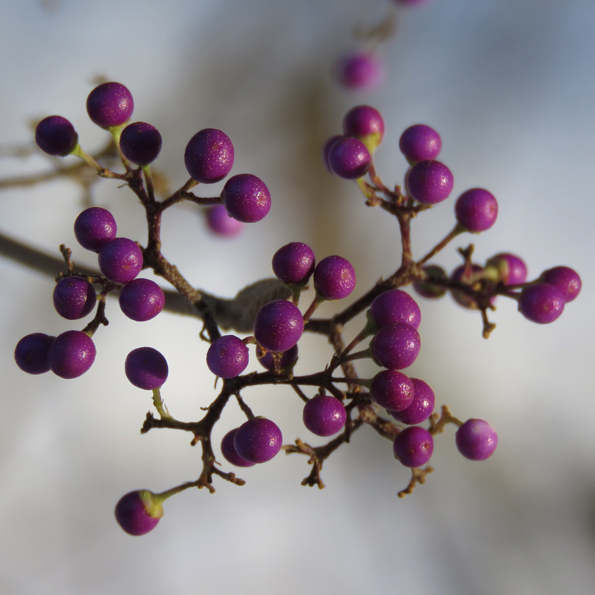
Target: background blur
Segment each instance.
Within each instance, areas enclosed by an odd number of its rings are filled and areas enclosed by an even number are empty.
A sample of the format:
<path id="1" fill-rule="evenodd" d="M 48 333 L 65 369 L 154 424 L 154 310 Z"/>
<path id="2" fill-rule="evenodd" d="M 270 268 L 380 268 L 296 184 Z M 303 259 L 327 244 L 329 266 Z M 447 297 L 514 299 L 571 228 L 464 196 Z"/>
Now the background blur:
<path id="1" fill-rule="evenodd" d="M 27 376 L 14 366 L 13 350 L 20 337 L 33 332 L 56 334 L 82 325 L 61 320 L 51 307 L 52 281 L 1 259 L 0 374 L 2 381 L 0 428 L 0 592 L 13 595 L 98 595 L 108 593 L 280 593 L 287 594 L 434 593 L 464 595 L 592 593 L 595 585 L 595 479 L 593 293 L 593 148 L 595 76 L 595 4 L 590 0 L 483 0 L 430 0 L 425 6 L 400 10 L 397 35 L 380 48 L 388 69 L 386 84 L 373 94 L 349 94 L 337 87 L 330 74 L 334 60 L 354 46 L 353 27 L 377 25 L 388 11 L 390 0 L 200 0 L 6 1 L 0 23 L 0 144 L 30 143 L 29 119 L 58 113 L 73 121 L 86 151 L 100 148 L 106 137 L 86 116 L 85 101 L 98 75 L 126 84 L 136 99 L 133 119 L 150 122 L 160 130 L 165 142 L 155 168 L 167 173 L 174 189 L 187 180 L 182 153 L 192 134 L 205 127 L 222 128 L 237 149 L 234 173 L 249 172 L 265 179 L 274 200 L 270 216 L 231 241 L 210 236 L 197 209 L 184 204 L 164 217 L 164 252 L 195 285 L 227 297 L 254 280 L 272 275 L 270 259 L 289 240 L 310 243 L 318 258 L 337 253 L 353 261 L 359 279 L 354 298 L 395 270 L 400 256 L 396 223 L 380 210 L 365 208 L 354 184 L 330 177 L 322 165 L 319 151 L 326 137 L 339 132 L 344 113 L 359 102 L 374 105 L 385 117 L 387 133 L 377 156 L 377 170 L 388 185 L 400 182 L 407 166 L 397 147 L 404 128 L 419 121 L 436 127 L 443 139 L 442 159 L 456 176 L 454 196 L 414 222 L 414 250 L 419 257 L 452 228 L 454 198 L 465 189 L 479 185 L 493 192 L 501 206 L 497 224 L 482 236 L 463 236 L 435 260 L 450 270 L 461 262 L 454 248 L 475 242 L 478 262 L 502 250 L 524 257 L 531 277 L 562 263 L 580 271 L 584 291 L 555 324 L 539 327 L 520 317 L 513 302 L 500 299 L 492 318 L 499 326 L 488 341 L 482 340 L 480 314 L 463 310 L 450 299 L 423 303 L 422 353 L 408 374 L 425 379 L 457 416 L 486 418 L 499 430 L 497 454 L 483 464 L 466 461 L 456 451 L 453 426 L 437 438 L 428 482 L 402 501 L 395 494 L 407 484 L 409 472 L 393 460 L 391 444 L 364 428 L 324 464 L 325 491 L 299 486 L 309 470 L 305 457 L 280 455 L 271 462 L 239 473 L 248 483 L 242 488 L 215 479 L 216 495 L 192 489 L 168 501 L 159 527 L 143 538 L 124 534 L 113 520 L 113 507 L 122 494 L 139 487 L 159 491 L 198 477 L 201 455 L 186 433 L 155 430 L 144 436 L 138 434 L 151 397 L 127 383 L 122 364 L 130 349 L 151 344 L 169 359 L 170 375 L 162 393 L 174 417 L 197 420 L 216 393 L 204 360 L 206 344 L 198 340 L 199 322 L 165 314 L 144 325 L 125 319 L 113 301 L 107 311 L 111 325 L 97 333 L 98 360 L 84 377 L 66 382 L 53 375 Z M 75 261 L 92 265 L 94 259 L 75 243 L 72 224 L 82 207 L 78 186 L 56 181 L 39 188 L 2 192 L 1 230 L 56 254 L 60 242 L 72 247 Z M 298 437 L 319 444 L 301 425 L 301 403 L 289 389 L 247 391 L 244 398 L 257 413 L 276 420 L 288 444 Z M 143 213 L 130 192 L 107 179 L 96 186 L 95 201 L 115 214 L 121 235 L 145 241 Z M 300 372 L 320 370 L 331 354 L 322 338 L 301 341 Z M 47 168 L 44 157 L 0 160 L 2 177 Z M 243 419 L 232 402 L 216 429 L 215 442 Z M 374 374 L 374 366 L 359 362 L 361 374 Z M 348 338 L 360 331 L 356 322 L 347 329 Z M 220 185 L 200 191 L 213 197 Z"/>

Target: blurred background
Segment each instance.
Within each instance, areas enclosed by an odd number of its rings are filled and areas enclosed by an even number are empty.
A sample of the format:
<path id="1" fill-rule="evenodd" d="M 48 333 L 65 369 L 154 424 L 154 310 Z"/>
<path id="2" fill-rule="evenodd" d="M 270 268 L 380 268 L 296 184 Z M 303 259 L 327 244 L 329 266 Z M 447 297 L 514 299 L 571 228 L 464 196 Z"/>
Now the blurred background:
<path id="1" fill-rule="evenodd" d="M 274 203 L 268 217 L 229 241 L 210 235 L 198 208 L 181 204 L 164 216 L 163 252 L 196 286 L 227 297 L 257 279 L 271 276 L 272 253 L 289 241 L 306 241 L 320 258 L 337 253 L 353 262 L 359 282 L 346 303 L 324 305 L 320 313 L 329 315 L 396 270 L 400 255 L 397 223 L 378 209 L 366 208 L 354 184 L 329 176 L 319 154 L 326 137 L 340 133 L 343 114 L 356 104 L 367 103 L 382 111 L 388 131 L 376 157 L 378 172 L 388 186 L 400 183 L 407 166 L 397 147 L 400 133 L 414 122 L 434 126 L 444 139 L 441 158 L 455 174 L 454 196 L 413 222 L 414 255 L 420 257 L 452 228 L 454 198 L 469 187 L 484 186 L 497 197 L 501 210 L 495 227 L 480 236 L 463 236 L 434 260 L 449 270 L 461 263 L 455 248 L 475 242 L 478 262 L 505 250 L 524 257 L 532 279 L 556 264 L 574 267 L 583 276 L 582 294 L 553 325 L 537 326 L 520 317 L 512 301 L 500 299 L 491 319 L 499 325 L 488 341 L 482 339 L 480 315 L 458 307 L 448 296 L 437 302 L 422 301 L 422 353 L 408 374 L 425 379 L 459 418 L 485 418 L 499 430 L 499 448 L 490 460 L 475 464 L 457 454 L 452 426 L 435 439 L 432 476 L 409 497 L 397 499 L 410 474 L 393 459 L 391 444 L 365 427 L 324 464 L 325 491 L 299 486 L 310 469 L 304 456 L 292 455 L 238 473 L 248 482 L 242 488 L 215 479 L 216 494 L 191 489 L 168 501 L 158 529 L 139 539 L 124 534 L 113 519 L 113 506 L 126 491 L 142 488 L 161 491 L 199 476 L 200 452 L 186 433 L 156 430 L 138 435 L 151 397 L 126 381 L 122 365 L 129 350 L 146 344 L 161 350 L 171 371 L 162 395 L 175 418 L 196 421 L 217 393 L 204 361 L 207 345 L 198 339 L 200 322 L 165 313 L 142 325 L 124 318 L 115 302 L 108 304 L 109 327 L 96 333 L 97 361 L 84 377 L 66 382 L 53 375 L 27 376 L 14 365 L 13 350 L 20 337 L 33 332 L 57 334 L 80 326 L 61 319 L 52 308 L 52 280 L 1 259 L 0 372 L 3 382 L 0 424 L 0 592 L 13 595 L 207 592 L 212 594 L 276 592 L 286 594 L 434 593 L 464 595 L 592 593 L 595 585 L 595 404 L 592 371 L 595 352 L 593 309 L 593 146 L 595 78 L 595 5 L 592 1 L 430 0 L 422 7 L 398 7 L 397 34 L 378 49 L 387 69 L 386 82 L 373 93 L 347 93 L 331 77 L 333 64 L 343 53 L 359 47 L 352 29 L 378 25 L 394 5 L 388 0 L 193 0 L 7 1 L 0 24 L 0 143 L 4 146 L 31 143 L 30 120 L 57 113 L 73 121 L 85 151 L 101 148 L 107 136 L 86 118 L 85 101 L 99 76 L 126 84 L 136 100 L 133 119 L 153 123 L 163 135 L 163 150 L 153 168 L 167 174 L 173 190 L 187 181 L 182 152 L 191 136 L 204 127 L 222 128 L 232 139 L 236 150 L 234 173 L 250 172 L 264 179 Z M 71 225 L 83 206 L 79 187 L 59 180 L 42 186 L 1 192 L 0 230 L 57 255 L 61 242 L 73 248 L 75 262 L 94 266 L 93 257 L 76 244 Z M 290 389 L 253 388 L 243 395 L 255 412 L 277 421 L 288 444 L 298 436 L 314 445 L 323 442 L 302 427 L 301 403 Z M 95 186 L 94 203 L 112 210 L 120 234 L 144 242 L 143 212 L 130 192 L 105 179 Z M 322 338 L 306 337 L 301 343 L 300 374 L 320 370 L 332 353 Z M 49 162 L 36 154 L 26 159 L 0 159 L 1 177 L 43 170 Z M 231 402 L 215 430 L 215 444 L 243 418 Z M 374 365 L 358 362 L 362 376 L 375 374 Z M 362 328 L 358 320 L 345 330 L 349 339 Z M 198 192 L 214 197 L 221 184 Z"/>

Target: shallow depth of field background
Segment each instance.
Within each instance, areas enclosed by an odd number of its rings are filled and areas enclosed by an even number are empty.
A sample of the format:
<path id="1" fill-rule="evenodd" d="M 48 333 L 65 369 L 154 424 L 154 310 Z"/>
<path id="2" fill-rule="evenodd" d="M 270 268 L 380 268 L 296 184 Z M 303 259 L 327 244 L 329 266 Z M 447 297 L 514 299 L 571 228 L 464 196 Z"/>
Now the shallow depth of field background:
<path id="1" fill-rule="evenodd" d="M 583 292 L 556 323 L 541 327 L 521 318 L 513 302 L 501 299 L 491 318 L 499 325 L 488 342 L 481 338 L 480 314 L 461 309 L 448 297 L 436 303 L 421 300 L 423 352 L 408 373 L 426 380 L 457 416 L 487 418 L 500 432 L 497 453 L 485 463 L 468 462 L 455 451 L 453 426 L 435 439 L 434 472 L 411 497 L 397 499 L 410 474 L 393 459 L 391 444 L 364 428 L 324 464 L 325 491 L 299 486 L 309 470 L 305 457 L 280 455 L 268 464 L 237 473 L 248 481 L 242 489 L 215 478 L 216 495 L 192 489 L 168 501 L 159 527 L 143 538 L 125 535 L 113 520 L 113 507 L 123 493 L 140 487 L 160 491 L 199 476 L 201 450 L 189 447 L 190 435 L 172 431 L 138 432 L 150 404 L 150 395 L 131 386 L 122 372 L 125 355 L 133 348 L 151 344 L 168 358 L 171 373 L 162 393 L 174 417 L 197 420 L 216 393 L 204 360 L 207 345 L 198 340 L 199 322 L 166 314 L 142 325 L 125 319 L 113 301 L 108 306 L 109 327 L 96 333 L 97 360 L 86 376 L 70 381 L 21 373 L 12 360 L 16 342 L 28 332 L 58 333 L 85 325 L 61 320 L 51 306 L 52 281 L 1 258 L 0 371 L 2 382 L 0 426 L 0 592 L 13 595 L 98 595 L 108 593 L 281 593 L 285 595 L 424 593 L 467 595 L 592 593 L 595 582 L 595 406 L 593 383 L 593 148 L 595 76 L 595 4 L 589 1 L 431 0 L 423 7 L 400 11 L 398 34 L 381 48 L 388 68 L 386 85 L 374 93 L 351 95 L 339 89 L 330 76 L 333 61 L 356 44 L 351 29 L 378 24 L 389 7 L 389 0 L 169 0 L 8 2 L 0 23 L 0 144 L 29 142 L 28 119 L 59 113 L 74 122 L 85 150 L 98 149 L 106 137 L 86 116 L 85 100 L 98 75 L 127 84 L 135 99 L 134 120 L 148 121 L 160 129 L 165 143 L 155 168 L 168 174 L 173 189 L 187 181 L 182 155 L 189 137 L 204 127 L 222 128 L 237 149 L 234 173 L 250 172 L 264 179 L 274 198 L 270 216 L 229 242 L 210 236 L 196 207 L 180 205 L 164 216 L 163 251 L 195 285 L 227 297 L 254 280 L 271 276 L 270 259 L 277 248 L 290 241 L 309 242 L 318 258 L 337 253 L 353 261 L 359 279 L 354 297 L 396 269 L 400 255 L 396 223 L 381 211 L 365 208 L 354 184 L 330 177 L 321 164 L 320 149 L 326 137 L 338 133 L 345 111 L 366 102 L 382 111 L 388 132 L 377 154 L 377 170 L 388 185 L 401 182 L 406 165 L 397 148 L 401 130 L 419 121 L 436 127 L 443 137 L 442 159 L 455 173 L 454 196 L 413 222 L 414 254 L 419 257 L 452 228 L 454 198 L 469 187 L 484 186 L 497 196 L 501 210 L 495 227 L 481 236 L 463 236 L 435 260 L 450 270 L 461 261 L 454 248 L 475 242 L 478 262 L 502 250 L 525 257 L 531 277 L 559 263 L 572 266 L 582 274 Z M 77 261 L 94 265 L 92 256 L 76 245 L 71 225 L 82 207 L 78 187 L 57 181 L 39 188 L 1 192 L 1 230 L 49 251 L 66 242 Z M 302 428 L 300 400 L 287 388 L 246 390 L 245 398 L 255 412 L 278 422 L 287 444 L 299 436 L 314 444 L 323 442 Z M 96 186 L 95 202 L 113 211 L 122 235 L 145 241 L 142 211 L 130 192 L 107 179 Z M 323 339 L 308 337 L 301 343 L 300 373 L 321 370 L 331 353 Z M 0 160 L 2 177 L 46 167 L 43 157 Z M 231 402 L 215 432 L 215 442 L 243 419 Z M 375 366 L 359 362 L 361 375 L 374 375 Z M 358 321 L 346 329 L 348 339 L 361 329 Z M 222 184 L 197 191 L 213 197 Z"/>

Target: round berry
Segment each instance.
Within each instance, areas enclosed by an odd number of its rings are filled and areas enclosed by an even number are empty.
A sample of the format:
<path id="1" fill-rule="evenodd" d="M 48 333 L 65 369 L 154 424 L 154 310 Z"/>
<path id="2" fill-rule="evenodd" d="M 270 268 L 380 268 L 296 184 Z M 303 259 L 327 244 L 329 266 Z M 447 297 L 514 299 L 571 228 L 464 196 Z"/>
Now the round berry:
<path id="1" fill-rule="evenodd" d="M 75 236 L 80 245 L 85 249 L 97 252 L 107 243 L 116 238 L 117 228 L 116 222 L 113 216 L 108 210 L 98 207 L 92 207 L 81 212 L 75 221 L 74 226 L 74 230 Z"/>
<path id="2" fill-rule="evenodd" d="M 66 119 L 60 116 L 54 115 L 45 118 L 37 125 L 35 133 L 35 142 L 40 149 L 47 154 L 57 156 L 65 156 L 71 153 L 77 145 L 78 140 L 78 136 L 72 124 Z"/>
<path id="3" fill-rule="evenodd" d="M 248 347 L 237 337 L 233 335 L 226 335 L 215 340 L 209 347 L 206 358 L 207 365 L 211 372 L 217 376 L 223 378 L 233 378 L 241 374 L 245 369 L 249 362 L 249 354 Z"/>
<path id="4" fill-rule="evenodd" d="M 323 146 L 322 155 L 324 164 L 329 173 L 333 174 L 332 170 L 329 163 L 329 156 L 330 150 L 334 143 L 338 140 L 345 137 L 341 135 L 334 135 L 328 139 Z"/>
<path id="5" fill-rule="evenodd" d="M 417 163 L 409 170 L 406 179 L 406 184 L 409 195 L 417 201 L 421 203 L 430 205 L 438 203 L 448 198 L 453 188 L 454 183 L 454 179 L 452 174 L 448 167 L 439 161 L 431 160 L 425 160 Z"/>
<path id="6" fill-rule="evenodd" d="M 528 273 L 526 265 L 523 260 L 514 254 L 506 253 L 500 253 L 488 260 L 487 265 L 498 269 L 500 275 L 500 279 L 504 285 L 515 285 L 525 283 Z"/>
<path id="7" fill-rule="evenodd" d="M 223 204 L 217 204 L 207 209 L 206 215 L 207 225 L 209 229 L 219 236 L 233 237 L 239 234 L 244 229 L 244 225 L 245 224 L 230 216 Z"/>
<path id="8" fill-rule="evenodd" d="M 354 137 L 367 144 L 370 143 L 375 147 L 380 144 L 384 135 L 385 128 L 384 121 L 379 111 L 372 107 L 365 105 L 353 107 L 345 116 L 342 123 L 344 134 L 349 137 Z"/>
<path id="9" fill-rule="evenodd" d="M 426 125 L 420 124 L 416 124 L 406 129 L 402 134 L 399 141 L 399 148 L 407 160 L 412 164 L 422 161 L 431 160 L 435 160 L 438 156 L 442 147 L 441 137 L 434 129 Z"/>
<path id="10" fill-rule="evenodd" d="M 274 352 L 285 352 L 295 346 L 301 337 L 304 329 L 304 323 L 302 314 L 296 306 L 287 300 L 276 300 L 267 304 L 260 309 L 256 316 L 254 324 L 254 336 L 264 349 Z"/>
<path id="11" fill-rule="evenodd" d="M 24 337 L 18 342 L 14 353 L 15 361 L 19 368 L 25 372 L 31 374 L 36 375 L 48 372 L 50 368 L 48 361 L 48 356 L 49 350 L 55 338 L 42 333 L 33 333 Z"/>
<path id="12" fill-rule="evenodd" d="M 66 379 L 72 379 L 80 376 L 90 369 L 96 357 L 96 348 L 91 338 L 85 333 L 81 331 L 71 330 L 60 334 L 52 343 L 48 352 L 48 363 L 51 370 L 60 377 Z"/>
<path id="13" fill-rule="evenodd" d="M 393 289 L 384 292 L 374 299 L 370 307 L 370 315 L 378 327 L 381 327 L 391 323 L 402 322 L 410 325 L 417 329 L 419 328 L 421 321 L 421 312 L 419 307 L 415 300 L 407 293 L 399 289 Z"/>
<path id="14" fill-rule="evenodd" d="M 455 435 L 457 448 L 462 455 L 471 460 L 484 460 L 490 457 L 496 449 L 498 442 L 497 434 L 494 428 L 486 421 L 472 418 L 468 420 L 460 426 Z"/>
<path id="15" fill-rule="evenodd" d="M 269 212 L 271 205 L 271 199 L 269 190 L 263 181 L 259 178 L 251 174 L 240 174 L 232 177 L 227 181 L 221 193 L 221 199 L 229 215 L 235 219 L 244 223 L 253 223 L 262 220 Z"/>
<path id="16" fill-rule="evenodd" d="M 122 288 L 119 298 L 119 304 L 122 311 L 128 318 L 138 322 L 142 322 L 150 320 L 157 316 L 163 309 L 165 302 L 165 296 L 163 291 L 159 285 L 153 281 L 148 279 L 137 278 L 129 282 Z"/>
<path id="17" fill-rule="evenodd" d="M 128 355 L 125 361 L 125 373 L 129 381 L 136 387 L 147 390 L 151 390 L 159 388 L 164 384 L 167 379 L 169 370 L 167 362 L 165 358 L 160 352 L 153 348 L 149 347 L 142 347 L 133 350 Z"/>
<path id="18" fill-rule="evenodd" d="M 84 278 L 71 276 L 61 279 L 56 285 L 53 292 L 53 303 L 55 308 L 59 315 L 69 320 L 74 320 L 83 318 L 89 314 L 94 309 L 96 302 L 96 294 L 93 285 Z"/>
<path id="19" fill-rule="evenodd" d="M 430 417 L 433 412 L 435 404 L 435 396 L 434 392 L 428 384 L 422 380 L 414 378 L 410 378 L 414 389 L 413 399 L 409 406 L 400 411 L 390 411 L 391 414 L 396 420 L 409 425 L 413 425 L 421 423 Z"/>
<path id="20" fill-rule="evenodd" d="M 255 465 L 255 463 L 247 461 L 238 455 L 234 445 L 234 439 L 238 428 L 235 428 L 225 435 L 221 443 L 221 450 L 222 454 L 227 461 L 232 464 L 239 467 L 250 467 Z"/>
<path id="21" fill-rule="evenodd" d="M 448 276 L 446 272 L 442 267 L 435 265 L 428 265 L 423 267 L 423 270 L 428 274 L 428 279 L 423 281 L 419 280 L 415 280 L 413 283 L 414 290 L 421 296 L 430 299 L 436 299 L 445 295 L 447 291 L 446 287 L 434 283 L 434 280 L 439 281 L 448 281 Z"/>
<path id="22" fill-rule="evenodd" d="M 386 325 L 380 328 L 370 342 L 370 352 L 373 359 L 377 365 L 393 370 L 398 370 L 403 369 L 411 365 L 416 359 L 419 353 L 421 346 L 421 341 L 420 336 L 415 328 L 405 323 L 398 322 Z"/>
<path id="23" fill-rule="evenodd" d="M 332 173 L 344 179 L 353 180 L 361 177 L 365 175 L 370 167 L 371 159 L 370 153 L 363 142 L 353 137 L 341 137 L 334 142 L 329 148 L 328 153 L 328 164 Z"/>
<path id="24" fill-rule="evenodd" d="M 518 308 L 522 315 L 529 320 L 541 324 L 545 324 L 550 323 L 559 318 L 563 311 L 565 302 L 563 293 L 554 286 L 547 283 L 540 283 L 528 287 L 523 290 L 520 295 Z"/>
<path id="25" fill-rule="evenodd" d="M 493 226 L 497 218 L 498 210 L 498 204 L 495 197 L 491 193 L 484 189 L 480 188 L 473 188 L 461 194 L 457 200 L 455 206 L 455 215 L 458 222 L 468 231 L 474 233 L 478 233 L 487 230 Z"/>
<path id="26" fill-rule="evenodd" d="M 431 457 L 433 450 L 433 439 L 431 434 L 425 429 L 418 426 L 412 426 L 401 431 L 396 438 L 393 445 L 393 449 L 395 456 L 404 466 L 412 468 L 420 467 L 426 464 Z"/>
<path id="27" fill-rule="evenodd" d="M 349 90 L 364 90 L 369 91 L 375 89 L 384 81 L 385 75 L 385 67 L 384 63 L 378 55 L 372 52 L 358 51 L 346 55 L 339 60 L 336 66 L 336 75 L 340 84 L 345 88 Z"/>
<path id="28" fill-rule="evenodd" d="M 154 529 L 163 515 L 163 509 L 161 504 L 154 499 L 154 494 L 147 490 L 136 490 L 125 495 L 120 499 L 115 508 L 115 516 L 118 523 L 125 532 L 131 535 L 136 536 L 144 535 Z"/>
<path id="29" fill-rule="evenodd" d="M 282 353 L 280 364 L 281 371 L 290 371 L 298 360 L 298 346 L 297 344 L 288 350 Z M 274 365 L 273 354 L 270 352 L 266 352 L 258 360 L 261 365 L 266 369 L 270 371 L 274 370 Z"/>
<path id="30" fill-rule="evenodd" d="M 541 278 L 544 282 L 554 286 L 562 293 L 565 303 L 571 302 L 577 297 L 580 292 L 582 285 L 581 279 L 577 272 L 570 268 L 565 266 L 558 266 L 544 272 Z"/>
<path id="31" fill-rule="evenodd" d="M 263 417 L 255 417 L 246 422 L 237 429 L 234 438 L 234 446 L 238 455 L 243 459 L 249 462 L 256 463 L 263 463 L 268 461 L 275 457 L 281 449 L 282 443 L 282 435 L 280 430 L 275 423 Z"/>
<path id="32" fill-rule="evenodd" d="M 397 370 L 391 369 L 381 371 L 373 378 L 370 390 L 370 395 L 373 401 L 389 411 L 401 411 L 405 409 L 412 403 L 414 396 L 414 386 L 410 378 Z"/>
<path id="33" fill-rule="evenodd" d="M 116 283 L 126 283 L 135 279 L 142 269 L 143 263 L 143 255 L 141 250 L 135 242 L 127 238 L 116 238 L 105 244 L 100 250 L 98 257 L 98 261 L 101 272 L 110 280 Z"/>
<path id="34" fill-rule="evenodd" d="M 333 435 L 342 430 L 345 425 L 347 418 L 346 410 L 342 402 L 338 399 L 332 396 L 324 395 L 319 395 L 310 399 L 305 405 L 303 412 L 303 422 L 307 429 L 316 435 L 325 437 Z"/>
<path id="35" fill-rule="evenodd" d="M 274 255 L 272 261 L 272 266 L 275 276 L 284 283 L 290 285 L 305 285 L 313 273 L 315 266 L 315 256 L 313 251 L 308 245 L 298 242 L 292 242 L 280 248 Z"/>
<path id="36" fill-rule="evenodd" d="M 120 139 L 120 148 L 125 158 L 137 165 L 143 166 L 152 163 L 160 153 L 162 145 L 162 137 L 158 130 L 153 126 L 147 123 L 141 122 L 136 122 L 129 125 L 122 131 Z"/>
<path id="37" fill-rule="evenodd" d="M 314 285 L 318 294 L 328 300 L 337 300 L 342 299 L 350 295 L 354 288 L 356 283 L 356 278 L 354 269 L 348 260 L 342 257 L 335 255 L 331 255 L 321 260 L 316 266 L 314 272 Z"/>
<path id="38" fill-rule="evenodd" d="M 203 129 L 193 136 L 186 147 L 184 158 L 186 168 L 191 177 L 197 182 L 208 184 L 220 181 L 230 173 L 234 162 L 234 147 L 228 136 L 220 130 L 214 129 Z"/>
<path id="39" fill-rule="evenodd" d="M 107 128 L 121 125 L 127 122 L 130 118 L 133 112 L 134 104 L 133 98 L 129 90 L 122 84 L 115 82 L 107 82 L 96 87 L 89 95 L 87 99 L 87 111 L 90 118 L 94 123 L 103 128 Z"/>

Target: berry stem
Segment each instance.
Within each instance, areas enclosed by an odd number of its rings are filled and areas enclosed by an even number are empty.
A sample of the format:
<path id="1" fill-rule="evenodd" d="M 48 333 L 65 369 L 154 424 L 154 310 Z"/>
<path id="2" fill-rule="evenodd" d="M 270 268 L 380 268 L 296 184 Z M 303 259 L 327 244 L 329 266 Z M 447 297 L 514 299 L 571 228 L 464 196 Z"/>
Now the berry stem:
<path id="1" fill-rule="evenodd" d="M 173 418 L 169 413 L 161 397 L 160 390 L 161 389 L 157 388 L 152 390 L 153 394 L 153 403 L 159 414 L 162 419 L 168 419 L 172 420 Z"/>
<path id="2" fill-rule="evenodd" d="M 451 241 L 455 238 L 462 233 L 466 231 L 458 222 L 449 234 L 441 241 L 428 253 L 417 263 L 420 267 L 424 264 L 444 248 Z"/>

